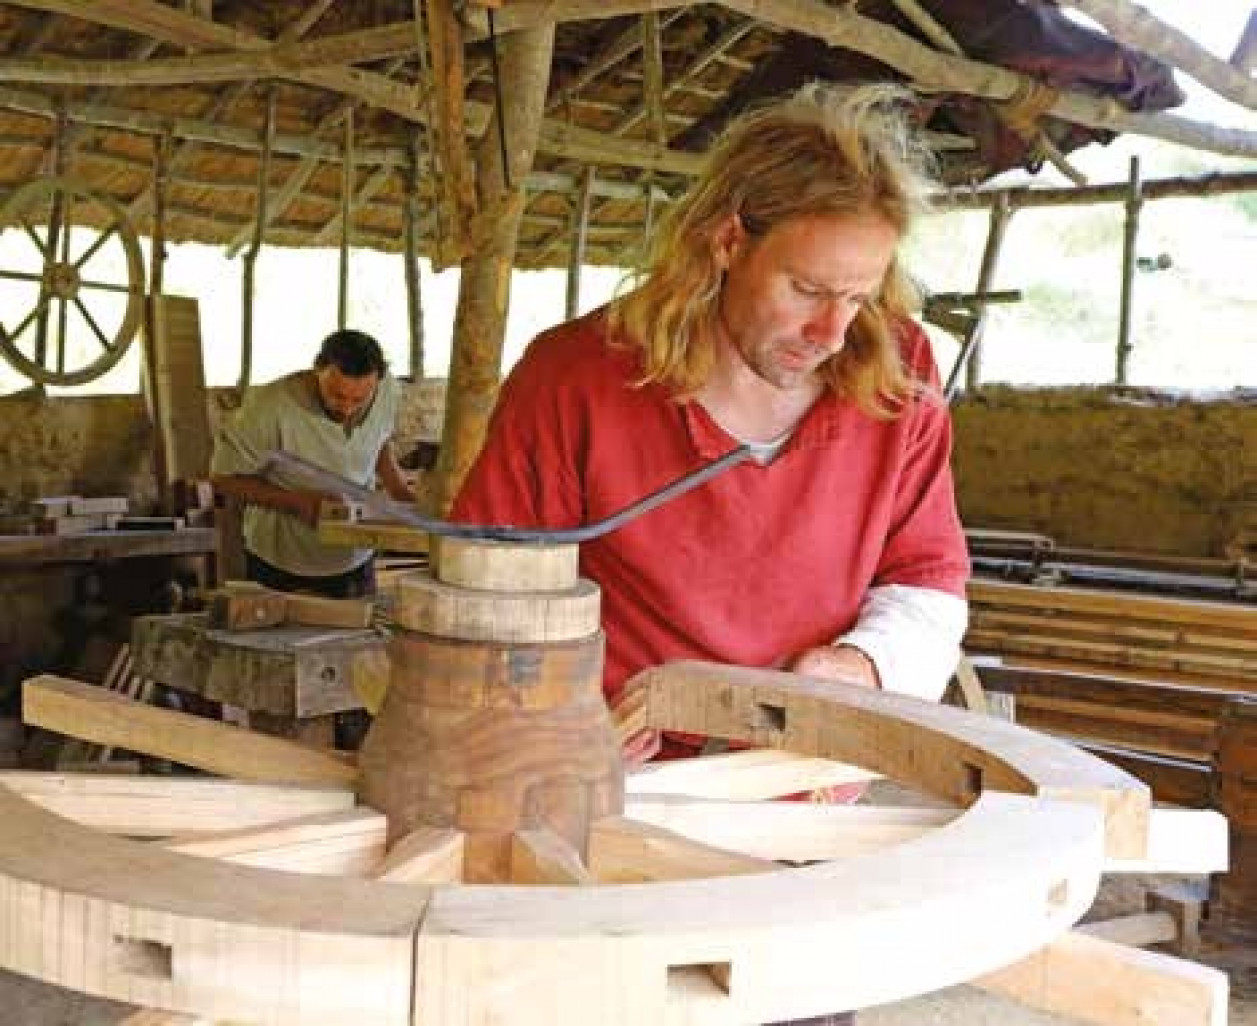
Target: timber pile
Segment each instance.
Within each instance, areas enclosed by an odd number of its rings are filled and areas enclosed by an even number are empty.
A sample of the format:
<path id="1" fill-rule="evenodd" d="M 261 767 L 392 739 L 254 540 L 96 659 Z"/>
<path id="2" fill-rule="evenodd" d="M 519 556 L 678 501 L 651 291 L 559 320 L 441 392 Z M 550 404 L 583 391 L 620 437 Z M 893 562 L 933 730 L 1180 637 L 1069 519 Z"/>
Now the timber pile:
<path id="1" fill-rule="evenodd" d="M 1005 665 L 1079 671 L 1257 694 L 1257 606 L 1141 595 L 1104 590 L 1031 586 L 976 579 L 970 583 L 971 621 L 964 647 L 971 654 L 1000 656 Z"/>

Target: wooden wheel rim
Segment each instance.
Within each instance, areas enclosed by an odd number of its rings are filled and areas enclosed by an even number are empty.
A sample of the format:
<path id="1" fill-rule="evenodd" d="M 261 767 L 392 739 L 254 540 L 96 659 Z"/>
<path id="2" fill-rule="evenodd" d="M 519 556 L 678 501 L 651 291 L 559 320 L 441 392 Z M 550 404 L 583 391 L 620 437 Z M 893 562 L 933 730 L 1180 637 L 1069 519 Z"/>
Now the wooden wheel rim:
<path id="1" fill-rule="evenodd" d="M 110 218 L 102 234 L 115 234 L 121 244 L 127 269 L 126 306 L 118 327 L 109 343 L 99 340 L 104 352 L 95 360 L 74 370 L 56 370 L 30 358 L 19 349 L 15 338 L 0 329 L 0 353 L 12 366 L 34 382 L 58 385 L 82 384 L 104 375 L 124 357 L 142 320 L 145 289 L 143 258 L 137 237 L 124 209 L 111 197 L 94 192 L 78 181 L 63 176 L 32 180 L 14 191 L 0 207 L 0 231 L 18 222 L 23 211 L 34 203 L 60 195 L 88 201 L 103 208 Z M 59 262 L 54 255 L 46 254 L 37 307 L 50 305 L 52 297 L 64 302 L 77 298 L 78 293 L 91 285 L 83 280 L 79 265 Z"/>
<path id="2" fill-rule="evenodd" d="M 1063 744 L 954 709 L 933 725 L 916 724 L 941 750 L 960 751 L 1037 796 L 987 793 L 947 828 L 877 855 L 744 877 L 590 888 L 474 886 L 437 888 L 292 875 L 192 858 L 87 830 L 0 787 L 0 966 L 90 994 L 217 1018 L 269 1024 L 522 1022 L 603 1021 L 607 1008 L 635 1021 L 739 1023 L 813 1014 L 889 1001 L 971 978 L 1028 954 L 1068 929 L 1092 902 L 1115 809 L 1129 806 L 1121 774 Z M 829 722 L 853 715 L 893 736 L 929 705 L 887 695 L 830 689 L 784 674 L 681 665 L 647 675 L 653 721 L 661 726 L 729 708 L 730 690 L 794 708 L 819 702 Z M 733 677 L 683 714 L 668 714 L 669 697 L 695 673 Z M 1076 792 L 1085 802 L 1057 802 L 1062 773 L 1089 773 L 1088 786 L 1110 781 L 1113 794 Z M 804 755 L 844 746 L 844 737 L 817 734 Z"/>

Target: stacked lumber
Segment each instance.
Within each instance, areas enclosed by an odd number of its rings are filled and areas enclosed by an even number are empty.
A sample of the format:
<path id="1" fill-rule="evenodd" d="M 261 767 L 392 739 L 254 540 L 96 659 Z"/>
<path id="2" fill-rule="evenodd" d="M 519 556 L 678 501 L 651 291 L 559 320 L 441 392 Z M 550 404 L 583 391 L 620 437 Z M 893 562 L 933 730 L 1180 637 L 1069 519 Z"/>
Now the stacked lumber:
<path id="1" fill-rule="evenodd" d="M 126 496 L 113 496 L 84 497 L 75 495 L 38 498 L 31 501 L 30 508 L 36 533 L 62 535 L 79 534 L 97 530 L 112 529 L 128 512 L 129 504 Z"/>
<path id="2" fill-rule="evenodd" d="M 964 646 L 970 654 L 998 655 L 1006 665 L 1103 673 L 1110 676 L 1144 679 L 1257 694 L 1257 605 L 1141 595 L 1109 590 L 1033 586 L 977 579 L 970 583 L 971 622 Z"/>

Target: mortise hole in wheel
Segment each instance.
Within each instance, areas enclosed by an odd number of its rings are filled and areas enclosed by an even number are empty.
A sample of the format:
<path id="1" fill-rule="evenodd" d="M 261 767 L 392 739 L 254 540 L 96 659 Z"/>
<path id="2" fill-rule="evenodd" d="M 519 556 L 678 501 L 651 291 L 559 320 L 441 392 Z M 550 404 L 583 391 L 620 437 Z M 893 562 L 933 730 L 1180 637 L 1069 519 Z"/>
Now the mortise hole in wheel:
<path id="1" fill-rule="evenodd" d="M 963 781 L 962 788 L 966 801 L 976 800 L 981 794 L 983 790 L 983 768 L 974 764 L 966 762 L 962 763 Z"/>
<path id="2" fill-rule="evenodd" d="M 1070 893 L 1069 888 L 1069 884 L 1067 880 L 1061 880 L 1052 887 L 1048 894 L 1048 903 L 1051 909 L 1060 909 L 1067 905 Z"/>
<path id="3" fill-rule="evenodd" d="M 171 946 L 154 941 L 143 940 L 114 936 L 114 955 L 117 968 L 121 972 L 150 979 L 168 980 L 173 978 L 173 952 Z"/>
<path id="4" fill-rule="evenodd" d="M 784 706 L 760 702 L 756 703 L 753 727 L 757 729 L 767 729 L 782 732 L 786 729 L 786 710 Z"/>
<path id="5" fill-rule="evenodd" d="M 706 980 L 715 984 L 724 994 L 731 993 L 731 980 L 732 966 L 731 962 L 715 962 L 672 965 L 667 967 L 667 983 L 670 993 L 691 989 L 693 982 Z"/>

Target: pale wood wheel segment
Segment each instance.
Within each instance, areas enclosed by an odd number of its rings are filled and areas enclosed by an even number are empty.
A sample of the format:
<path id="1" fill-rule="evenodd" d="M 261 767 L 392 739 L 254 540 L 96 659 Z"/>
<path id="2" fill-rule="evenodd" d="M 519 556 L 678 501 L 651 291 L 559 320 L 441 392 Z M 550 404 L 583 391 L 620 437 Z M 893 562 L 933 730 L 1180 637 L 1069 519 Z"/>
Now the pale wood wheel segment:
<path id="1" fill-rule="evenodd" d="M 157 723 L 140 711 L 130 733 L 122 709 L 108 708 L 110 743 L 139 751 L 185 745 L 184 758 L 225 771 L 236 761 L 254 779 L 303 780 L 304 788 L 205 780 L 180 782 L 182 803 L 200 808 L 200 824 L 161 795 L 160 782 L 133 783 L 112 815 L 96 806 L 91 821 L 156 839 L 146 843 L 98 833 L 55 814 L 87 807 L 85 792 L 119 786 L 83 780 L 59 791 L 53 779 L 0 778 L 0 816 L 15 828 L 0 835 L 0 965 L 94 994 L 231 1022 L 274 1025 L 636 1022 L 738 1024 L 795 1018 L 889 1001 L 982 976 L 1053 944 L 1088 909 L 1102 871 L 1118 856 L 1143 856 L 1148 824 L 1146 790 L 1063 744 L 962 712 L 767 672 L 687 664 L 663 667 L 639 678 L 646 725 L 750 737 L 776 750 L 738 753 L 636 773 L 615 801 L 601 748 L 564 761 L 566 716 L 584 733 L 598 679 L 589 664 L 596 636 L 533 649 L 534 641 L 477 645 L 404 633 L 385 705 L 415 705 L 425 729 L 446 720 L 472 732 L 471 758 L 442 742 L 405 799 L 407 824 L 398 830 L 391 809 L 348 804 L 382 768 L 369 745 L 356 786 L 341 760 L 319 759 L 291 741 L 261 751 L 243 730 Z M 963 808 L 919 810 L 846 809 L 753 801 L 870 774 L 833 761 L 849 759 L 948 797 Z M 27 719 L 53 730 L 92 732 L 95 703 L 62 680 L 27 682 Z M 491 730 L 491 711 L 504 705 L 539 733 L 520 754 Z M 1194 982 L 1192 1016 L 1119 1020 L 1182 1026 L 1219 993 L 1216 978 Z M 1002 984 L 1010 994 L 1029 989 L 1014 976 Z"/>
<path id="2" fill-rule="evenodd" d="M 14 264 L 0 268 L 0 285 L 5 289 L 4 313 L 0 331 L 0 354 L 33 382 L 61 385 L 81 384 L 103 375 L 123 358 L 142 320 L 145 289 L 143 261 L 137 235 L 120 205 L 71 178 L 35 178 L 12 193 L 0 207 L 0 232 L 22 234 L 31 244 Z M 91 220 L 91 236 L 84 222 Z"/>

